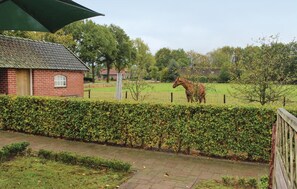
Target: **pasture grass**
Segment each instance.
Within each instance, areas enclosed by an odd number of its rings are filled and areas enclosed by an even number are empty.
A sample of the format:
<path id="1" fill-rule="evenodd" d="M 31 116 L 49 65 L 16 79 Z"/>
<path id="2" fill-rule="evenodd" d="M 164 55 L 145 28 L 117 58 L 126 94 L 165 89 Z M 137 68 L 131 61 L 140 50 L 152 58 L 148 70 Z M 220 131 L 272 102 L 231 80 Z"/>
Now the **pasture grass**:
<path id="1" fill-rule="evenodd" d="M 200 182 L 199 182 L 195 188 L 196 189 L 234 189 L 234 187 L 228 186 L 226 186 L 222 183 L 218 181 L 214 180 L 205 180 Z M 241 189 L 240 187 L 239 189 Z"/>
<path id="2" fill-rule="evenodd" d="M 0 164 L 0 188 L 20 188 L 24 189 L 39 188 L 57 188 L 64 189 L 73 188 L 82 189 L 86 188 L 90 189 L 94 188 L 98 189 L 102 189 L 115 188 L 125 181 L 129 177 L 129 173 L 118 172 L 114 172 L 110 170 L 105 169 L 103 170 L 91 169 L 80 166 L 68 165 L 61 163 L 38 158 L 39 157 L 23 156 L 10 161 L 5 162 Z"/>
<path id="3" fill-rule="evenodd" d="M 180 86 L 176 88 L 172 88 L 172 83 L 167 83 L 151 82 L 152 89 L 148 89 L 143 92 L 143 94 L 145 97 L 143 101 L 145 102 L 162 103 L 171 103 L 171 93 L 173 93 L 173 104 L 187 104 L 184 87 Z M 237 98 L 233 95 L 235 90 L 232 86 L 237 84 L 215 83 L 206 83 L 206 96 L 207 104 L 220 105 L 224 105 L 224 96 L 225 94 L 226 104 L 229 105 L 259 105 L 259 103 L 251 103 Z M 95 99 L 104 100 L 115 100 L 115 90 L 116 82 L 105 83 L 104 81 L 99 83 L 91 84 L 85 84 L 85 89 L 91 89 L 91 98 Z M 286 97 L 286 106 L 294 109 L 297 105 L 297 85 L 293 86 L 294 90 L 291 94 Z M 123 87 L 123 91 L 122 95 L 124 101 L 133 101 L 133 100 L 129 91 Z M 269 105 L 270 106 L 283 107 L 283 99 L 280 99 L 280 101 Z M 127 90 L 127 99 L 125 99 L 126 92 Z M 87 99 L 87 92 L 85 92 L 85 96 Z M 125 80 L 123 85 L 125 87 Z"/>

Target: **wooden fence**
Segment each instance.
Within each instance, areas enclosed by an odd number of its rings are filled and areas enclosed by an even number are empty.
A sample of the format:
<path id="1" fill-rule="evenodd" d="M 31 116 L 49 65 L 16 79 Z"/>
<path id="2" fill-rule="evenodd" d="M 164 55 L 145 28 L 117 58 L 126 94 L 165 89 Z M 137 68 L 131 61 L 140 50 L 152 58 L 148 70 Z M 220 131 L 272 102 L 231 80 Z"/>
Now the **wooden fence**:
<path id="1" fill-rule="evenodd" d="M 297 118 L 295 117 L 284 109 L 280 108 L 277 113 L 276 141 L 276 144 L 274 160 L 273 182 L 272 189 L 297 189 Z"/>

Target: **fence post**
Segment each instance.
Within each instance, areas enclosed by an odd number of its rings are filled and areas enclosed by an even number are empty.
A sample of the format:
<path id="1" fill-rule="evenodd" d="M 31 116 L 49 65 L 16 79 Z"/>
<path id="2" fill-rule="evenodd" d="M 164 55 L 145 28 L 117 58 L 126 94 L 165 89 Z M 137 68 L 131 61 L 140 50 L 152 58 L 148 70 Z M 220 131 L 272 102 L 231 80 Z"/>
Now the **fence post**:
<path id="1" fill-rule="evenodd" d="M 128 93 L 129 92 L 125 91 L 125 99 L 127 99 Z"/>
<path id="2" fill-rule="evenodd" d="M 284 96 L 283 101 L 283 105 L 285 108 L 286 102 L 286 98 Z"/>
<path id="3" fill-rule="evenodd" d="M 224 93 L 223 100 L 224 104 L 226 104 L 226 95 Z"/>
<path id="4" fill-rule="evenodd" d="M 171 104 L 173 101 L 173 92 L 171 92 Z"/>
<path id="5" fill-rule="evenodd" d="M 89 89 L 88 94 L 89 100 L 91 97 L 91 89 Z"/>
<path id="6" fill-rule="evenodd" d="M 275 167 L 274 168 L 275 158 L 276 142 L 276 126 L 277 128 L 276 124 L 273 124 L 272 129 L 272 134 L 271 151 L 271 156 L 270 154 L 271 160 L 269 164 L 270 170 L 269 174 L 268 189 L 272 189 L 273 181 L 273 175 Z"/>

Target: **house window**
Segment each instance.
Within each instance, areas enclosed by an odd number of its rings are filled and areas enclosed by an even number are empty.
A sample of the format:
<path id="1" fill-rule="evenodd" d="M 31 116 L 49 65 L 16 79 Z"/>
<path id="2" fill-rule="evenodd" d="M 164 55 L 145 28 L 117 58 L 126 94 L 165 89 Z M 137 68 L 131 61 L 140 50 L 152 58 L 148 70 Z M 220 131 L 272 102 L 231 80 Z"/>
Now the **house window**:
<path id="1" fill-rule="evenodd" d="M 60 75 L 56 75 L 54 78 L 54 86 L 57 87 L 66 87 L 66 76 Z"/>

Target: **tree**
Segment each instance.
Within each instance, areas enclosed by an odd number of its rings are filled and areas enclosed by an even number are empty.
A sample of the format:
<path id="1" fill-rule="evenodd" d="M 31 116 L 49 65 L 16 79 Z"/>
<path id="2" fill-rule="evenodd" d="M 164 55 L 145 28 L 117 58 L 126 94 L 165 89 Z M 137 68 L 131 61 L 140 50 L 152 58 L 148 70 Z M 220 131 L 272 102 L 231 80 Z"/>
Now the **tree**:
<path id="1" fill-rule="evenodd" d="M 187 52 L 187 55 L 190 59 L 190 66 L 198 68 L 207 68 L 211 67 L 211 66 L 208 56 L 198 53 L 194 51 L 191 51 Z"/>
<path id="2" fill-rule="evenodd" d="M 290 75 L 291 81 L 289 81 L 289 84 L 297 84 L 297 56 L 294 56 L 292 53 L 291 57 L 291 61 L 287 63 L 289 64 L 285 70 L 285 74 L 286 74 Z M 297 52 L 297 42 L 293 41 L 295 42 L 292 42 L 288 44 L 286 45 L 292 48 L 291 49 L 295 52 Z"/>
<path id="3" fill-rule="evenodd" d="M 148 89 L 152 89 L 152 86 L 147 83 L 143 78 L 144 70 L 139 67 L 138 67 L 135 65 L 131 67 L 130 71 L 133 78 L 129 78 L 131 79 L 125 83 L 125 88 L 128 89 L 132 97 L 135 101 L 143 100 L 146 98 L 147 94 L 143 94 L 144 91 Z"/>
<path id="4" fill-rule="evenodd" d="M 143 78 L 147 76 L 149 74 L 150 68 L 151 66 L 155 65 L 155 59 L 151 53 L 149 48 L 147 44 L 146 44 L 139 38 L 138 38 L 133 41 L 133 46 L 135 50 L 135 57 L 133 66 L 134 65 L 135 65 L 143 71 Z"/>
<path id="5" fill-rule="evenodd" d="M 84 25 L 87 23 L 83 21 L 78 21 L 73 23 L 72 23 L 64 27 L 63 30 L 66 33 L 64 34 L 68 34 L 72 35 L 73 38 L 76 44 L 71 50 L 76 54 L 79 56 L 80 54 L 80 44 L 82 40 L 83 42 L 83 37 L 85 32 L 84 29 Z"/>
<path id="6" fill-rule="evenodd" d="M 93 83 L 95 80 L 95 68 L 96 64 L 101 63 L 105 63 L 107 68 L 107 82 L 109 82 L 109 71 L 116 56 L 116 40 L 114 36 L 106 26 L 98 25 L 93 22 L 93 21 L 90 20 L 85 22 L 85 23 L 82 27 L 82 33 L 83 31 L 82 38 L 79 44 L 79 57 L 84 61 L 91 65 L 92 71 Z"/>
<path id="7" fill-rule="evenodd" d="M 160 78 L 159 70 L 157 66 L 151 66 L 150 69 L 150 76 L 153 80 L 158 81 Z"/>
<path id="8" fill-rule="evenodd" d="M 227 66 L 223 66 L 221 69 L 220 73 L 218 77 L 218 82 L 221 83 L 228 83 L 230 79 L 230 75 L 229 70 Z"/>
<path id="9" fill-rule="evenodd" d="M 262 105 L 279 100 L 279 98 L 289 93 L 292 89 L 284 85 L 288 83 L 292 80 L 291 73 L 287 73 L 288 67 L 289 66 L 288 62 L 292 62 L 294 58 L 297 58 L 297 53 L 294 49 L 294 45 L 286 45 L 278 42 L 276 36 L 272 36 L 268 38 L 263 38 L 259 40 L 260 46 L 256 48 L 248 47 L 243 51 L 249 52 L 247 53 L 245 52 L 242 58 L 242 74 L 240 78 L 234 78 L 234 81 L 240 85 L 234 85 L 234 88 L 238 91 L 234 94 L 239 97 L 252 102 L 258 102 Z"/>
<path id="10" fill-rule="evenodd" d="M 229 71 L 230 75 L 230 79 L 233 75 L 234 78 L 240 79 L 242 72 L 241 68 L 243 52 L 243 49 L 239 47 L 235 48 L 232 54 L 231 59 L 231 65 Z"/>
<path id="11" fill-rule="evenodd" d="M 180 68 L 181 67 L 186 67 L 190 65 L 190 60 L 187 53 L 182 49 L 178 49 L 176 50 L 172 50 L 171 53 L 171 60 L 174 60 Z M 170 65 L 170 60 L 169 63 Z"/>
<path id="12" fill-rule="evenodd" d="M 213 51 L 209 53 L 208 54 L 210 62 L 212 66 L 213 67 L 220 68 L 225 65 L 227 64 L 231 64 L 231 60 L 233 52 L 234 52 L 234 48 L 232 47 L 226 46 L 221 48 L 220 48 Z"/>
<path id="13" fill-rule="evenodd" d="M 109 26 L 110 31 L 112 32 L 115 37 L 116 41 L 116 53 L 114 65 L 118 73 L 119 73 L 130 64 L 131 64 L 131 60 L 135 55 L 134 49 L 133 48 L 133 44 L 129 37 L 125 32 L 123 29 L 118 26 L 112 24 L 112 25 Z"/>
<path id="14" fill-rule="evenodd" d="M 155 55 L 156 65 L 159 69 L 160 72 L 163 69 L 168 66 L 169 62 L 170 61 L 172 57 L 171 56 L 171 50 L 168 48 L 163 48 L 159 50 L 158 50 Z"/>
<path id="15" fill-rule="evenodd" d="M 18 37 L 26 38 L 38 41 L 45 41 L 49 42 L 62 44 L 66 47 L 72 50 L 76 43 L 75 42 L 71 34 L 65 34 L 65 33 L 62 28 L 55 33 L 42 32 L 28 31 L 5 31 L 1 33 L 4 35 Z"/>
<path id="16" fill-rule="evenodd" d="M 0 31 L 0 34 L 8 36 L 20 37 L 25 38 L 29 38 L 28 35 L 29 32 L 27 31 L 16 31 L 18 30 L 14 31 L 12 30 L 10 31 Z"/>
<path id="17" fill-rule="evenodd" d="M 133 46 L 131 41 L 129 37 L 125 32 L 124 30 L 119 27 L 115 25 L 110 25 L 109 28 L 115 37 L 116 41 L 116 55 L 114 61 L 114 65 L 118 73 L 117 74 L 116 94 L 116 98 L 120 100 L 121 98 L 122 100 L 122 76 L 121 71 L 127 67 L 131 62 L 133 50 Z"/>
<path id="18" fill-rule="evenodd" d="M 146 82 L 145 82 L 143 78 L 148 74 L 147 69 L 151 67 L 154 63 L 154 57 L 153 57 L 147 44 L 146 44 L 139 38 L 138 38 L 132 42 L 135 49 L 136 55 L 135 57 L 133 66 L 130 67 L 130 81 L 129 81 L 125 84 L 125 88 L 129 90 L 131 95 L 133 99 L 137 101 L 140 100 L 144 100 L 145 96 L 147 95 L 143 95 L 143 91 L 149 88 L 153 88 Z"/>
<path id="19" fill-rule="evenodd" d="M 80 21 L 71 24 L 63 28 L 63 31 L 67 34 L 71 34 L 73 37 L 76 44 L 73 50 L 82 60 L 91 66 L 92 72 L 92 76 L 94 82 L 95 79 L 95 67 L 101 64 L 105 64 L 107 71 L 107 82 L 109 82 L 109 72 L 115 59 L 116 55 L 116 45 L 117 45 L 115 37 L 111 31 L 107 26 L 99 25 L 90 20 Z"/>
<path id="20" fill-rule="evenodd" d="M 177 62 L 173 59 L 171 60 L 170 61 L 169 66 L 167 68 L 163 69 L 162 80 L 164 82 L 171 82 L 175 80 L 179 75 L 179 66 Z"/>

